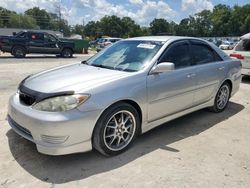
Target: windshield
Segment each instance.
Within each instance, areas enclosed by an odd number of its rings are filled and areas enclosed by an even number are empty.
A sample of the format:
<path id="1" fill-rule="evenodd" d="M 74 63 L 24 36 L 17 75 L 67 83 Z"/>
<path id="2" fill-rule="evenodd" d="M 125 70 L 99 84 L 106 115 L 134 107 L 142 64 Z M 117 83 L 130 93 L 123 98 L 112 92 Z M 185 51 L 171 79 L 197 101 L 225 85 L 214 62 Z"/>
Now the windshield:
<path id="1" fill-rule="evenodd" d="M 134 72 L 143 69 L 145 64 L 149 61 L 151 60 L 161 47 L 162 46 L 162 42 L 150 41 L 122 41 L 118 42 L 113 44 L 113 45 L 106 49 L 100 52 L 95 56 L 87 61 L 86 63 L 90 65 L 105 68 L 117 70 Z"/>

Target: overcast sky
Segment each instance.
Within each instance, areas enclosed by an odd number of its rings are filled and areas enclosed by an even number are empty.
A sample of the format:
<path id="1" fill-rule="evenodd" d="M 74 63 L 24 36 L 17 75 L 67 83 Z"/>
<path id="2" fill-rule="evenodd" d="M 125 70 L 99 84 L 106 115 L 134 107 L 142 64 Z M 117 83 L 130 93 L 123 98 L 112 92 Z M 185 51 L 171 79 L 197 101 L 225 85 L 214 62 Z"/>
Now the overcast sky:
<path id="1" fill-rule="evenodd" d="M 147 26 L 154 18 L 163 18 L 177 22 L 186 17 L 204 9 L 212 10 L 215 5 L 222 3 L 232 6 L 236 4 L 241 5 L 250 4 L 250 0 L 61 0 L 62 7 L 63 13 L 64 18 L 68 20 L 70 25 L 79 24 L 86 23 L 92 20 L 98 20 L 106 15 L 116 15 L 120 17 L 128 16 L 135 20 L 139 24 L 143 26 Z M 0 0 L 0 6 L 18 12 L 23 12 L 27 9 L 36 6 L 43 8 L 51 12 L 55 12 L 54 3 L 60 0 Z"/>

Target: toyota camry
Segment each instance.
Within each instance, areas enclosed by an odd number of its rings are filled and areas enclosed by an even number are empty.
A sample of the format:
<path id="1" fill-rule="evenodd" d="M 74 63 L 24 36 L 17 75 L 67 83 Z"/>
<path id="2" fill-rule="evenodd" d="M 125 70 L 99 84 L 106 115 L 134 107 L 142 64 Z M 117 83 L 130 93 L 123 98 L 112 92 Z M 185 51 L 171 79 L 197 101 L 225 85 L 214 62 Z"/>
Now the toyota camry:
<path id="1" fill-rule="evenodd" d="M 222 112 L 227 106 L 229 99 L 238 91 L 241 80 L 241 63 L 236 59 L 232 59 L 213 44 L 201 39 L 185 37 L 167 36 L 141 37 L 122 40 L 110 46 L 84 62 L 64 66 L 31 75 L 23 80 L 19 85 L 16 93 L 9 99 L 8 121 L 13 130 L 23 137 L 35 143 L 39 152 L 50 155 L 58 155 L 88 151 L 94 149 L 105 155 L 116 155 L 126 150 L 136 138 L 139 135 L 159 125 L 184 115 L 207 107 L 214 112 Z"/>

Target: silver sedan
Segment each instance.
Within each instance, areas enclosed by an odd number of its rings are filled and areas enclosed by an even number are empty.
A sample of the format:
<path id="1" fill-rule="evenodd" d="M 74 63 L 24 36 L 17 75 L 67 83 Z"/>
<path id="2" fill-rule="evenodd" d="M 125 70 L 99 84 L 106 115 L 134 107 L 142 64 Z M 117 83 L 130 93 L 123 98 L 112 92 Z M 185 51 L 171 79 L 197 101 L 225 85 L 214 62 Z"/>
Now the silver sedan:
<path id="1" fill-rule="evenodd" d="M 215 112 L 222 112 L 227 106 L 230 97 L 238 91 L 241 80 L 241 64 L 237 59 L 232 59 L 214 45 L 201 39 L 185 37 L 164 36 L 160 37 L 142 37 L 123 40 L 114 44 L 86 61 L 57 68 L 29 76 L 20 83 L 17 93 L 9 98 L 8 122 L 14 131 L 23 137 L 35 143 L 39 152 L 51 155 L 58 155 L 88 151 L 93 148 L 105 155 L 116 155 L 127 149 L 137 136 L 163 123 L 200 109 L 209 108 Z"/>

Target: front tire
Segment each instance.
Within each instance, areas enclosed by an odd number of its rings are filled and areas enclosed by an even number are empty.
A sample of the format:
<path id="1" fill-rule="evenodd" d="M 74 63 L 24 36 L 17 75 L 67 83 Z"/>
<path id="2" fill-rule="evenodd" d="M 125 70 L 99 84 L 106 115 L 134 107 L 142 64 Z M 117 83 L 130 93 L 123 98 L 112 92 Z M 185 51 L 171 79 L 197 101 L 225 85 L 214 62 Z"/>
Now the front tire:
<path id="1" fill-rule="evenodd" d="M 94 148 L 102 154 L 109 156 L 117 155 L 128 149 L 128 148 L 134 140 L 138 134 L 140 125 L 140 120 L 139 115 L 137 111 L 134 107 L 129 104 L 125 103 L 119 103 L 110 107 L 106 110 L 104 112 L 99 119 L 96 124 L 92 138 L 92 143 Z"/>
<path id="2" fill-rule="evenodd" d="M 62 55 L 61 53 L 62 57 L 67 58 L 71 58 L 73 54 L 73 51 L 71 49 L 67 48 L 65 48 L 64 50 L 63 48 Z"/>
<path id="3" fill-rule="evenodd" d="M 214 106 L 210 108 L 210 110 L 217 113 L 221 112 L 225 110 L 228 104 L 231 93 L 231 85 L 230 87 L 229 83 L 225 82 L 220 88 L 217 93 L 214 101 Z"/>

